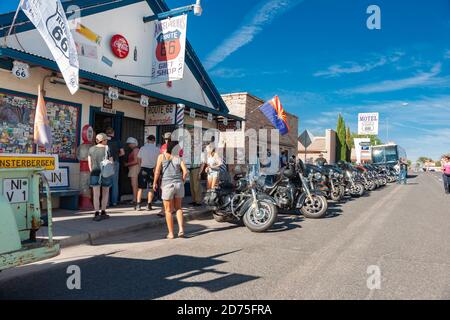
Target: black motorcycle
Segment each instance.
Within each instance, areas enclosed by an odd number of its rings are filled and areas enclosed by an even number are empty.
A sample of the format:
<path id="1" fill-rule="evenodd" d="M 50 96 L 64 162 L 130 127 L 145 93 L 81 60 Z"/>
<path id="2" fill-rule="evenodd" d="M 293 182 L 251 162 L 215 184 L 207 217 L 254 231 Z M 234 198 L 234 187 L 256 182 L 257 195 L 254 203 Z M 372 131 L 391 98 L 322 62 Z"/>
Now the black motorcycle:
<path id="1" fill-rule="evenodd" d="M 278 177 L 275 177 L 275 181 L 270 181 L 264 175 L 258 179 L 258 188 L 274 199 L 279 208 L 285 210 L 299 210 L 306 218 L 321 218 L 326 215 L 328 207 L 328 203 L 324 194 L 318 190 L 311 189 L 306 176 L 306 169 L 304 163 L 300 160 L 296 163 L 291 160 L 287 166 L 281 172 Z"/>
<path id="2" fill-rule="evenodd" d="M 366 191 L 364 187 L 363 180 L 360 173 L 349 164 L 341 160 L 337 162 L 337 166 L 343 171 L 344 175 L 345 187 L 346 193 L 353 197 L 358 197 L 364 195 L 365 191 Z"/>
<path id="3" fill-rule="evenodd" d="M 341 201 L 345 195 L 345 189 L 343 181 L 343 174 L 341 170 L 335 166 L 329 165 L 316 166 L 312 165 L 306 165 L 307 171 L 307 176 L 310 183 L 312 189 L 319 190 L 325 194 L 327 198 L 336 201 Z"/>
<path id="4" fill-rule="evenodd" d="M 229 182 L 221 182 L 217 188 L 207 191 L 204 201 L 210 207 L 213 212 L 214 219 L 218 222 L 234 222 L 243 221 L 246 227 L 253 232 L 262 232 L 267 230 L 276 222 L 278 211 L 274 199 L 257 190 L 255 180 L 248 177 L 237 176 L 235 185 Z"/>

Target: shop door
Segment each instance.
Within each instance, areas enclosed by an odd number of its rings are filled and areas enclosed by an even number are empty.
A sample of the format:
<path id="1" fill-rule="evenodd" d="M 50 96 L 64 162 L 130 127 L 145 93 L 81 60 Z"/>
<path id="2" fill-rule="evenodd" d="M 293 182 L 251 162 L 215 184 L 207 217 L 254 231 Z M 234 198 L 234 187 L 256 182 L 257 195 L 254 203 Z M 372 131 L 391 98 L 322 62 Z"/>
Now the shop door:
<path id="1" fill-rule="evenodd" d="M 142 120 L 131 118 L 124 117 L 122 123 L 122 127 L 121 140 L 125 148 L 125 161 L 127 161 L 130 150 L 126 144 L 126 140 L 130 137 L 135 137 L 138 141 L 141 147 L 144 143 L 144 128 L 145 122 Z M 128 195 L 132 194 L 132 190 L 130 180 L 128 177 L 128 171 L 125 167 L 125 170 L 121 170 L 120 177 L 120 193 L 123 195 Z"/>

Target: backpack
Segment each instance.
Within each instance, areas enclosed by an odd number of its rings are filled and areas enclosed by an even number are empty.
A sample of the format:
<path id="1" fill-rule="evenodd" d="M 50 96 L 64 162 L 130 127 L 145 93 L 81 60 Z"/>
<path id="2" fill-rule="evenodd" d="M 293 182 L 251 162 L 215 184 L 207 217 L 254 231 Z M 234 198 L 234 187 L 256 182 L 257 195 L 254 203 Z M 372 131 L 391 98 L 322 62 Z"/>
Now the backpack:
<path id="1" fill-rule="evenodd" d="M 101 163 L 101 177 L 103 178 L 107 178 L 112 177 L 115 173 L 113 162 L 108 159 L 109 152 L 109 148 L 107 145 L 105 148 L 105 156 Z"/>

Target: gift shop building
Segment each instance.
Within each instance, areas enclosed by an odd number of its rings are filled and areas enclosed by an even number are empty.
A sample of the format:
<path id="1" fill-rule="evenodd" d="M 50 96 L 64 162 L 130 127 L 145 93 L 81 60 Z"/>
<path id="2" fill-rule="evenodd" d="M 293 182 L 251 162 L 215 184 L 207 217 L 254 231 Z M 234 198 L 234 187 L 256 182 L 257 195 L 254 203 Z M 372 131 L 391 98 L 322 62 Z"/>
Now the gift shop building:
<path id="1" fill-rule="evenodd" d="M 229 114 L 225 103 L 187 40 L 182 45 L 178 41 L 186 36 L 186 21 L 173 26 L 176 30 L 172 34 L 170 43 L 164 43 L 166 34 L 158 33 L 158 21 L 151 18 L 170 10 L 162 0 L 118 0 L 76 0 L 62 3 L 69 22 L 73 26 L 72 33 L 77 48 L 79 64 L 79 91 L 71 95 L 48 47 L 34 26 L 21 11 L 18 16 L 11 35 L 6 37 L 13 21 L 14 12 L 0 15 L 0 35 L 2 42 L 0 49 L 0 153 L 35 153 L 33 142 L 33 129 L 34 113 L 39 86 L 43 89 L 53 140 L 52 148 L 46 152 L 59 155 L 59 167 L 69 167 L 70 188 L 79 188 L 80 166 L 78 156 L 79 147 L 83 142 L 83 128 L 90 124 L 94 133 L 104 132 L 107 127 L 113 127 L 117 136 L 124 144 L 128 137 L 136 137 L 142 146 L 145 135 L 154 134 L 160 144 L 165 132 L 172 131 L 179 126 L 191 130 L 195 121 L 202 121 L 202 127 L 218 129 L 223 124 L 240 126 L 241 118 Z M 178 81 L 164 81 L 167 70 L 156 69 L 154 56 L 161 58 L 162 55 L 182 56 L 177 65 L 166 65 L 166 69 L 172 69 L 181 74 Z M 123 187 L 122 194 L 128 194 L 131 190 L 128 183 L 120 183 Z M 128 182 L 125 171 L 120 175 L 124 182 Z M 186 19 L 197 18 L 192 16 L 182 16 Z"/>

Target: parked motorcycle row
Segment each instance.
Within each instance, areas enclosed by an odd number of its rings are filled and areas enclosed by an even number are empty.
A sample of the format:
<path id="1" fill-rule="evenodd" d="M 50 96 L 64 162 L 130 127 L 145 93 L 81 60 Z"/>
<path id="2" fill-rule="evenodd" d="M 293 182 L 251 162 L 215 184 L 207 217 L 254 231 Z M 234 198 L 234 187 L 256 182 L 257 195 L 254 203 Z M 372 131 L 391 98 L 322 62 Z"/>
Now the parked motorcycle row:
<path id="1" fill-rule="evenodd" d="M 215 220 L 219 222 L 243 222 L 248 229 L 254 232 L 262 232 L 268 230 L 276 222 L 279 211 L 295 211 L 307 218 L 318 219 L 327 215 L 329 201 L 341 202 L 345 201 L 345 197 L 361 197 L 366 193 L 385 186 L 397 180 L 398 173 L 392 166 L 384 165 L 354 165 L 340 160 L 334 165 L 323 165 L 319 166 L 308 164 L 304 164 L 302 160 L 293 160 L 275 176 L 253 176 L 249 174 L 240 174 L 235 176 L 234 183 L 228 182 L 221 182 L 218 187 L 206 193 L 205 202 L 211 209 Z"/>

